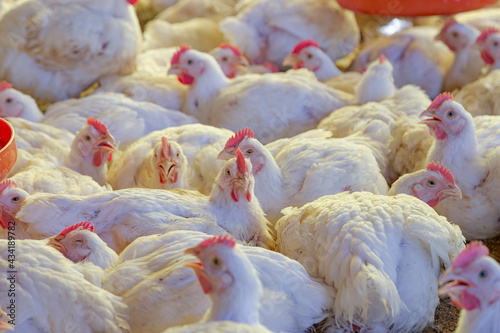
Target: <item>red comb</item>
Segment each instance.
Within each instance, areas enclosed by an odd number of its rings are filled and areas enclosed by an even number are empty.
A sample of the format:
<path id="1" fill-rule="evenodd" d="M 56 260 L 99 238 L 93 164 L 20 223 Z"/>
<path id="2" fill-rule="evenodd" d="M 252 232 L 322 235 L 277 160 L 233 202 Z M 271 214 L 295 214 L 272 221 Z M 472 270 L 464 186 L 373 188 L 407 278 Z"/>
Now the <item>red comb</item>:
<path id="1" fill-rule="evenodd" d="M 481 33 L 476 40 L 476 44 L 478 42 L 484 42 L 490 34 L 496 33 L 500 31 L 499 29 L 493 27 L 489 27 L 484 29 L 483 29 Z"/>
<path id="2" fill-rule="evenodd" d="M 227 235 L 217 235 L 213 237 L 204 240 L 198 244 L 198 247 L 205 248 L 220 244 L 233 248 L 236 244 L 236 242 L 233 236 L 229 234 L 225 234 Z"/>
<path id="3" fill-rule="evenodd" d="M 236 56 L 241 57 L 243 54 L 240 49 L 236 46 L 228 43 L 223 43 L 219 45 L 219 48 L 224 49 L 230 49 Z"/>
<path id="4" fill-rule="evenodd" d="M 293 54 L 297 54 L 298 53 L 303 49 L 310 46 L 315 46 L 313 47 L 319 48 L 319 46 L 317 42 L 313 39 L 305 39 L 307 40 L 303 40 L 296 44 L 296 45 L 292 51 L 291 53 Z"/>
<path id="5" fill-rule="evenodd" d="M 177 64 L 179 61 L 181 55 L 187 51 L 191 49 L 191 47 L 187 45 L 180 45 L 179 49 L 175 52 L 171 60 L 171 65 Z"/>
<path id="6" fill-rule="evenodd" d="M 447 179 L 454 184 L 456 183 L 452 174 L 444 165 L 439 162 L 436 165 L 434 161 L 433 161 L 428 164 L 427 169 L 433 171 L 438 172 Z"/>
<path id="7" fill-rule="evenodd" d="M 278 73 L 279 71 L 279 69 L 274 63 L 270 62 L 265 62 L 261 65 L 264 67 L 268 69 L 273 73 Z"/>
<path id="8" fill-rule="evenodd" d="M 459 22 L 455 19 L 454 18 L 450 18 L 443 26 L 440 32 L 440 34 L 444 34 L 450 27 L 458 23 Z"/>
<path id="9" fill-rule="evenodd" d="M 429 109 L 436 109 L 442 105 L 445 101 L 449 100 L 453 101 L 454 99 L 450 92 L 444 92 L 446 93 L 442 93 L 435 98 L 432 102 L 428 108 Z"/>
<path id="10" fill-rule="evenodd" d="M 107 134 L 108 132 L 106 125 L 99 120 L 93 117 L 89 117 L 87 120 L 87 124 L 92 126 L 101 134 Z"/>
<path id="11" fill-rule="evenodd" d="M 246 137 L 254 138 L 254 135 L 253 131 L 249 128 L 244 128 L 237 132 L 229 139 L 228 140 L 225 146 L 225 149 L 234 147 L 235 148 L 239 145 L 242 140 Z"/>
<path id="12" fill-rule="evenodd" d="M 468 244 L 467 244 L 465 249 L 461 251 L 455 259 L 452 265 L 453 268 L 464 268 L 477 259 L 481 257 L 489 255 L 489 249 L 479 241 L 474 241 Z"/>
<path id="13" fill-rule="evenodd" d="M 10 89 L 12 88 L 11 84 L 6 81 L 1 81 L 0 84 L 0 92 L 5 90 Z"/>
<path id="14" fill-rule="evenodd" d="M 0 183 L 0 193 L 2 193 L 5 189 L 10 188 L 17 188 L 18 186 L 16 182 L 12 180 L 8 179 L 10 180 L 5 180 Z"/>
<path id="15" fill-rule="evenodd" d="M 240 149 L 238 148 L 236 151 L 236 157 L 237 161 L 236 161 L 238 169 L 238 173 L 239 173 L 243 174 L 247 172 L 246 161 L 245 163 L 245 158 Z"/>
<path id="16" fill-rule="evenodd" d="M 166 159 L 168 157 L 168 153 L 170 149 L 169 144 L 167 137 L 164 136 L 160 139 L 162 140 L 162 151 L 161 153 L 162 157 Z"/>
<path id="17" fill-rule="evenodd" d="M 386 61 L 387 59 L 384 54 L 380 54 L 379 59 L 379 63 L 382 63 Z"/>
<path id="18" fill-rule="evenodd" d="M 94 226 L 91 225 L 91 222 L 87 221 L 83 222 L 81 222 L 76 224 L 69 227 L 68 227 L 59 233 L 59 236 L 63 236 L 75 230 L 81 229 L 85 229 L 90 231 L 93 232 L 94 230 Z"/>

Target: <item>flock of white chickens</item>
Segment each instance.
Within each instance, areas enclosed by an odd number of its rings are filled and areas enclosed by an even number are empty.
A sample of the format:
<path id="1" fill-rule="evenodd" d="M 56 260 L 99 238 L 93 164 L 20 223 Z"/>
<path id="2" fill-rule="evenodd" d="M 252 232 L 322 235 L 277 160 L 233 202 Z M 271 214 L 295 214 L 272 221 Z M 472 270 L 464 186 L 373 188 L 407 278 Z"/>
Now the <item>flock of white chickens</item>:
<path id="1" fill-rule="evenodd" d="M 457 332 L 500 332 L 500 265 L 488 255 L 488 249 L 478 241 L 500 235 L 500 76 L 500 9 L 492 9 L 460 14 L 432 25 L 415 27 L 360 43 L 360 30 L 353 13 L 340 8 L 334 0 L 139 0 L 0 0 L 0 115 L 14 126 L 18 158 L 7 179 L 0 183 L 0 257 L 0 330 L 28 333 L 169 332 L 421 332 L 432 324 L 440 296 L 448 295 L 461 311 Z M 358 49 L 350 71 L 342 71 L 333 62 Z M 141 30 L 137 16 L 147 10 L 154 18 Z M 51 104 L 43 113 L 36 101 Z"/>

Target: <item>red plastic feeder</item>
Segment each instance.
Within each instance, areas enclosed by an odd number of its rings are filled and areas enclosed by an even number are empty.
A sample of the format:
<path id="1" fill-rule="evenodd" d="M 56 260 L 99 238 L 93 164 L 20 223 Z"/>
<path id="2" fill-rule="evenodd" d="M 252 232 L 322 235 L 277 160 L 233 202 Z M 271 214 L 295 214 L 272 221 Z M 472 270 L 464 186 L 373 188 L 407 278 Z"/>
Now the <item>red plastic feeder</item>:
<path id="1" fill-rule="evenodd" d="M 461 12 L 479 9 L 494 4 L 498 0 L 337 0 L 340 6 L 346 9 L 361 13 L 373 15 L 396 16 L 417 16 L 440 15 L 451 15 Z"/>
<path id="2" fill-rule="evenodd" d="M 17 149 L 15 141 L 15 136 L 14 129 L 11 124 L 4 119 L 0 117 L 0 181 L 4 179 L 9 173 L 15 165 L 17 158 Z"/>

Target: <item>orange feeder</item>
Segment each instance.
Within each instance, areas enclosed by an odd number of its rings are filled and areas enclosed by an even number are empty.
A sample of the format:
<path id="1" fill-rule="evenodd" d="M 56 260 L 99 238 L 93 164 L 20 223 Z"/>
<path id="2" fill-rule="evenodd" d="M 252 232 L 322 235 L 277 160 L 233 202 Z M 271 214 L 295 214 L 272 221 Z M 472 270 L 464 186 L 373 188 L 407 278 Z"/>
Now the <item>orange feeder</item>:
<path id="1" fill-rule="evenodd" d="M 4 179 L 9 173 L 15 165 L 17 158 L 17 149 L 16 147 L 14 130 L 11 124 L 4 119 L 0 117 L 0 181 Z"/>
<path id="2" fill-rule="evenodd" d="M 440 15 L 451 15 L 461 12 L 479 9 L 496 3 L 497 0 L 337 0 L 340 6 L 346 9 L 361 13 L 373 15 L 396 16 L 417 16 Z"/>

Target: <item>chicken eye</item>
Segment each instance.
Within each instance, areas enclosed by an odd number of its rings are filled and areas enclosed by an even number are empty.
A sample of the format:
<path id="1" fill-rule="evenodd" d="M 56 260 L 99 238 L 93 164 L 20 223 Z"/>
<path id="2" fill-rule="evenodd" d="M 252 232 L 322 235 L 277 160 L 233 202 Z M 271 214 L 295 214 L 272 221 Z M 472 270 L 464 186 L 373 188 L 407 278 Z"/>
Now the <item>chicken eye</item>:
<path id="1" fill-rule="evenodd" d="M 215 267 L 219 267 L 220 265 L 220 261 L 218 257 L 214 257 L 212 261 L 212 262 Z"/>
<path id="2" fill-rule="evenodd" d="M 226 173 L 229 177 L 231 174 L 231 173 L 229 169 L 227 171 L 226 169 Z"/>
<path id="3" fill-rule="evenodd" d="M 496 41 L 494 41 L 493 44 L 493 46 L 496 46 L 494 47 L 498 46 L 498 42 Z"/>
<path id="4" fill-rule="evenodd" d="M 436 181 L 432 179 L 431 179 L 427 181 L 427 184 L 431 186 L 435 186 L 436 185 Z"/>
<path id="5" fill-rule="evenodd" d="M 456 113 L 452 110 L 449 110 L 447 113 L 447 117 L 450 118 L 454 116 L 455 114 Z"/>
<path id="6" fill-rule="evenodd" d="M 248 154 L 252 154 L 254 152 L 253 149 L 249 148 L 251 149 L 249 149 L 245 152 Z"/>
<path id="7" fill-rule="evenodd" d="M 192 58 L 191 60 L 190 58 L 187 62 L 188 65 L 191 65 L 193 62 Z"/>
<path id="8" fill-rule="evenodd" d="M 487 270 L 483 270 L 479 272 L 479 277 L 483 279 L 488 277 L 488 273 L 489 274 Z"/>
<path id="9" fill-rule="evenodd" d="M 6 103 L 11 103 L 12 102 L 12 98 L 7 98 L 6 101 Z"/>
<path id="10" fill-rule="evenodd" d="M 221 58 L 222 61 L 225 62 L 229 59 L 228 58 L 224 56 L 224 57 Z"/>
<path id="11" fill-rule="evenodd" d="M 176 157 L 179 157 L 180 153 L 178 152 L 176 155 Z"/>
<path id="12" fill-rule="evenodd" d="M 20 197 L 16 197 L 18 196 L 14 197 L 11 199 L 13 202 L 16 202 L 20 200 Z"/>
<path id="13" fill-rule="evenodd" d="M 88 141 L 92 140 L 90 139 L 92 138 L 88 135 L 84 138 Z"/>
<path id="14" fill-rule="evenodd" d="M 312 54 L 308 53 L 307 56 L 308 59 L 311 59 L 313 57 Z"/>
<path id="15" fill-rule="evenodd" d="M 452 32 L 452 37 L 456 37 L 454 38 L 458 37 L 458 33 L 456 32 Z"/>

